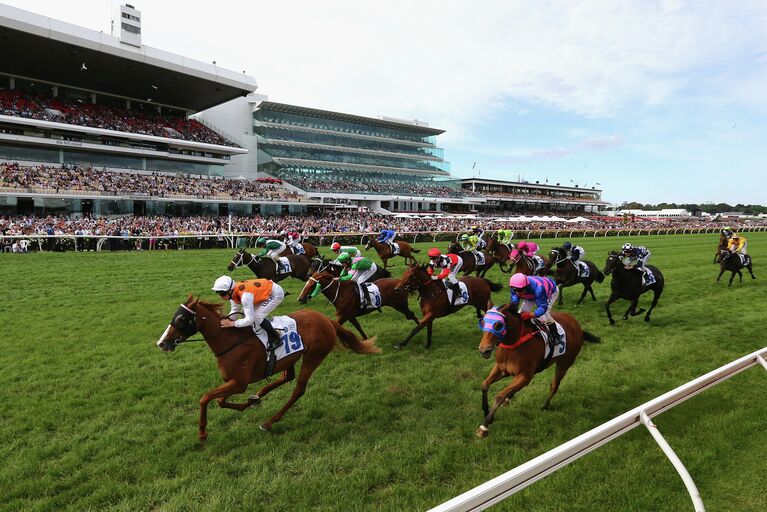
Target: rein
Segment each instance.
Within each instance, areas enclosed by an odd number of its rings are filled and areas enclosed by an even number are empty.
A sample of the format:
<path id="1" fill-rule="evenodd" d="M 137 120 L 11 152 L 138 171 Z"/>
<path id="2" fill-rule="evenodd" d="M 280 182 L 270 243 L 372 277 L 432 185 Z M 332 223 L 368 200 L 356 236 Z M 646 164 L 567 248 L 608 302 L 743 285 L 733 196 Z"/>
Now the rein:
<path id="1" fill-rule="evenodd" d="M 510 344 L 505 343 L 502 341 L 498 343 L 499 347 L 506 349 L 512 350 L 516 348 L 522 344 L 532 339 L 541 332 L 541 328 L 523 335 L 524 329 L 524 322 L 520 322 L 520 334 L 518 340 Z"/>

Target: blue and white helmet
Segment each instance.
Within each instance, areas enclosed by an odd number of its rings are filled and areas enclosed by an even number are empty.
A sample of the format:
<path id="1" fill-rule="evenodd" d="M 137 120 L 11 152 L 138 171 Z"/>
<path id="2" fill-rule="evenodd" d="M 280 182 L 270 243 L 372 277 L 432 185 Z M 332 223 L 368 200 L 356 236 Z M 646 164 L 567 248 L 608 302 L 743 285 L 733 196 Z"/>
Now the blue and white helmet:
<path id="1" fill-rule="evenodd" d="M 622 248 L 623 252 L 629 252 L 633 250 L 633 248 L 632 244 L 628 243 L 625 243 Z"/>

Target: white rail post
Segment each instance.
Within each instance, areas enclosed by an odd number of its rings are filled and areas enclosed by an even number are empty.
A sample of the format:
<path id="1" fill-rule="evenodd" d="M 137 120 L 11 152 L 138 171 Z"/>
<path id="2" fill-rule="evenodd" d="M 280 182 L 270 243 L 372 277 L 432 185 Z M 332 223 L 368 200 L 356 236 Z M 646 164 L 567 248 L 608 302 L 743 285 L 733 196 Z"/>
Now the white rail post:
<path id="1" fill-rule="evenodd" d="M 641 411 L 640 416 L 640 420 L 647 429 L 679 474 L 683 481 L 693 502 L 694 507 L 696 512 L 705 512 L 705 508 L 699 492 L 692 478 L 684 465 L 671 447 L 659 431 L 657 427 L 652 421 L 645 411 Z"/>

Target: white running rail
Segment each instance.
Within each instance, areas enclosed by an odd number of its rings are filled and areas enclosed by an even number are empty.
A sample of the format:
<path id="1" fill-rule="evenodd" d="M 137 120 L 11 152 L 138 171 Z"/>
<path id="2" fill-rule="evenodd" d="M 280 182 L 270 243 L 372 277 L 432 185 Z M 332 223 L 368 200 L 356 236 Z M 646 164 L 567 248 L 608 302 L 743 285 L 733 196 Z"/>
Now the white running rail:
<path id="1" fill-rule="evenodd" d="M 631 410 L 509 471 L 430 510 L 430 512 L 463 512 L 484 510 L 583 456 L 641 424 L 645 425 L 679 473 L 690 494 L 696 512 L 705 511 L 702 500 L 692 479 L 682 463 L 658 431 L 656 425 L 649 419 L 737 374 L 758 364 L 767 370 L 767 346 L 706 374 Z"/>

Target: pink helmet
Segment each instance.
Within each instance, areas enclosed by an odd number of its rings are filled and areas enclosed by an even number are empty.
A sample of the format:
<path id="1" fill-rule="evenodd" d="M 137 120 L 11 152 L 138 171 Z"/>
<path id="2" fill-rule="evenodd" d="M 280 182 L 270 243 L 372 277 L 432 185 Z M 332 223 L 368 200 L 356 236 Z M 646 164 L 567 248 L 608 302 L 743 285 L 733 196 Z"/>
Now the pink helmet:
<path id="1" fill-rule="evenodd" d="M 333 251 L 337 251 L 340 250 L 341 244 L 337 242 L 334 242 L 331 246 L 331 250 Z"/>
<path id="2" fill-rule="evenodd" d="M 527 242 L 525 241 L 520 241 L 517 245 L 517 249 L 525 249 L 527 246 Z"/>
<path id="3" fill-rule="evenodd" d="M 510 279 L 509 284 L 511 288 L 520 289 L 525 288 L 528 284 L 528 279 L 526 275 L 521 273 L 517 273 L 512 275 Z"/>

